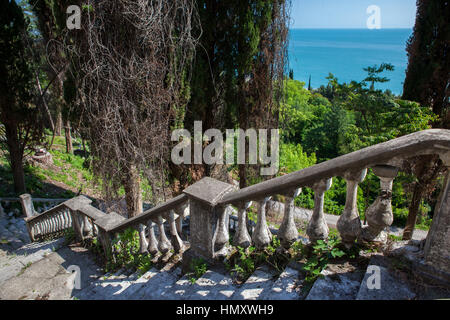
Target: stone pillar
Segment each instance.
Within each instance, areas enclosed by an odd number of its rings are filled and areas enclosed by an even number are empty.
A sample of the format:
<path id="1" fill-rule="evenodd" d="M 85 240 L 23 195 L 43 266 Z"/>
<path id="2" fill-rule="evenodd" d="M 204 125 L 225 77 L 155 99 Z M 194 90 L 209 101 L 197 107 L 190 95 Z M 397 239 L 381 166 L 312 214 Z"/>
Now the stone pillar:
<path id="1" fill-rule="evenodd" d="M 386 227 L 390 226 L 393 221 L 393 216 L 391 203 L 392 195 L 392 187 L 394 179 L 397 175 L 399 168 L 387 165 L 378 165 L 372 168 L 373 172 L 380 178 L 380 194 L 373 203 L 367 210 L 365 215 L 368 226 L 362 229 L 362 238 L 367 241 L 385 243 L 387 240 L 387 233 L 384 231 Z"/>
<path id="2" fill-rule="evenodd" d="M 332 182 L 332 178 L 328 178 L 330 179 L 320 181 L 314 184 L 312 188 L 314 191 L 314 208 L 313 213 L 309 222 L 307 229 L 307 234 L 312 244 L 318 240 L 325 240 L 328 238 L 329 230 L 328 226 L 326 222 L 323 209 L 324 205 L 324 195 L 327 190 L 331 187 Z"/>
<path id="3" fill-rule="evenodd" d="M 95 220 L 95 224 L 97 225 L 98 231 L 98 236 L 104 250 L 105 255 L 108 260 L 111 255 L 112 249 L 112 245 L 111 240 L 113 235 L 110 232 L 113 228 L 123 222 L 125 219 L 124 217 L 114 212 L 105 215 Z"/>
<path id="4" fill-rule="evenodd" d="M 284 194 L 285 196 L 285 209 L 284 213 L 283 220 L 279 229 L 278 234 L 279 239 L 281 244 L 285 249 L 289 249 L 292 244 L 297 240 L 299 234 L 294 220 L 294 214 L 295 206 L 294 202 L 295 198 L 301 193 L 301 187 Z"/>
<path id="5" fill-rule="evenodd" d="M 34 214 L 35 216 L 35 211 L 31 195 L 29 194 L 23 194 L 19 196 L 22 207 L 23 213 L 28 217 L 32 217 Z"/>
<path id="6" fill-rule="evenodd" d="M 192 258 L 197 257 L 202 258 L 210 264 L 214 264 L 220 256 L 225 253 L 228 240 L 227 210 L 223 207 L 216 206 L 217 204 L 227 192 L 234 190 L 235 186 L 207 177 L 206 177 L 185 189 L 184 192 L 189 198 L 190 214 L 190 249 L 184 252 L 183 257 L 183 268 L 188 267 Z"/>
<path id="7" fill-rule="evenodd" d="M 450 152 L 440 154 L 440 156 L 447 170 L 443 186 L 436 205 L 431 227 L 427 236 L 424 248 L 424 258 L 427 265 L 431 266 L 436 272 L 432 275 L 450 282 Z"/>
<path id="8" fill-rule="evenodd" d="M 357 207 L 357 196 L 358 184 L 363 181 L 367 173 L 367 169 L 362 170 L 347 172 L 342 176 L 346 179 L 347 185 L 346 201 L 344 211 L 340 216 L 337 222 L 337 228 L 344 244 L 348 249 L 352 246 L 361 233 L 361 222 L 359 214 Z"/>

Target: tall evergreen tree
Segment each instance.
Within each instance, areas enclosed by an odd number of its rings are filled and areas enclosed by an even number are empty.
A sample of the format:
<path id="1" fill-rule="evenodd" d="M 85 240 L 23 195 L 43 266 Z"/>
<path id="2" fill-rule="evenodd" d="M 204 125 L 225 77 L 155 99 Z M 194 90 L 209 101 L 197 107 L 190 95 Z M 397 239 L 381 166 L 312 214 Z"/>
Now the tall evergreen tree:
<path id="1" fill-rule="evenodd" d="M 0 58 L 2 62 L 0 66 L 0 118 L 1 125 L 0 129 L 1 143 L 6 145 L 8 152 L 8 159 L 13 173 L 14 189 L 17 194 L 26 192 L 23 162 L 24 153 L 28 147 L 41 140 L 42 136 L 42 124 L 40 111 L 33 102 L 34 93 L 34 76 L 33 43 L 27 30 L 29 21 L 25 18 L 22 10 L 14 0 L 1 1 L 0 10 Z"/>
<path id="2" fill-rule="evenodd" d="M 450 81 L 450 25 L 447 20 L 450 15 L 450 3 L 446 1 L 424 0 L 417 0 L 417 15 L 413 34 L 407 43 L 408 65 L 404 86 L 403 99 L 418 101 L 422 106 L 430 107 L 439 119 L 433 123 L 433 127 L 440 128 L 450 128 L 450 111 L 449 107 Z M 422 199 L 432 191 L 441 168 L 438 157 L 425 156 L 417 159 L 413 165 L 412 170 L 418 179 L 414 186 L 407 222 L 403 235 L 403 240 L 411 239 Z"/>

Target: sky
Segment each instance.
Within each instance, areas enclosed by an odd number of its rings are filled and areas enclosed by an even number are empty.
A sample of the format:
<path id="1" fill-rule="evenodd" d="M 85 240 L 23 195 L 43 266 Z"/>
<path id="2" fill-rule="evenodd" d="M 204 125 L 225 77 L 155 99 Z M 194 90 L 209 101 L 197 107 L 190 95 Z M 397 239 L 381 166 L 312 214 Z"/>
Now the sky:
<path id="1" fill-rule="evenodd" d="M 291 28 L 367 28 L 366 22 L 370 15 L 366 11 L 369 6 L 374 5 L 380 7 L 381 28 L 411 28 L 414 26 L 416 11 L 416 0 L 292 0 L 291 19 Z"/>

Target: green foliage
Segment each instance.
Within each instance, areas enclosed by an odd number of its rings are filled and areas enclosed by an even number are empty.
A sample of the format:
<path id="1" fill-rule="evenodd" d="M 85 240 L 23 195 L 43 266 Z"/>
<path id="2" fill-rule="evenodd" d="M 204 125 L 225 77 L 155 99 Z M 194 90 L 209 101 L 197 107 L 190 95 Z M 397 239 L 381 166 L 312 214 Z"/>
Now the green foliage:
<path id="1" fill-rule="evenodd" d="M 322 271 L 326 268 L 328 264 L 330 259 L 338 258 L 344 256 L 345 252 L 338 248 L 340 241 L 336 238 L 330 237 L 328 241 L 318 240 L 317 242 L 313 247 L 312 256 L 309 257 L 303 267 L 303 269 L 306 273 L 305 281 L 310 283 L 315 281 L 321 274 Z"/>
<path id="2" fill-rule="evenodd" d="M 275 236 L 273 236 L 272 241 L 267 247 L 262 250 L 258 250 L 253 246 L 246 248 L 247 249 L 237 246 L 234 252 L 227 258 L 227 262 L 225 264 L 232 275 L 236 276 L 239 281 L 245 281 L 256 269 L 260 264 L 266 263 L 274 267 L 277 271 L 281 273 L 290 258 L 277 254 L 277 248 L 280 247 L 280 240 Z"/>
<path id="3" fill-rule="evenodd" d="M 189 267 L 190 267 L 191 272 L 189 274 L 189 280 L 193 285 L 207 270 L 207 265 L 203 258 L 194 258 L 191 262 Z"/>
<path id="4" fill-rule="evenodd" d="M 139 249 L 140 245 L 139 240 L 139 233 L 131 227 L 118 234 L 112 242 L 112 250 L 106 265 L 105 270 L 108 272 L 118 270 L 119 268 L 136 269 L 142 274 L 146 272 L 151 266 L 151 256 L 148 254 L 140 254 Z"/>
<path id="5" fill-rule="evenodd" d="M 280 147 L 280 173 L 288 173 L 300 170 L 307 167 L 314 165 L 316 162 L 316 158 L 314 153 L 309 156 L 304 152 L 302 147 L 300 144 L 296 145 L 292 144 L 286 144 L 282 143 Z"/>
<path id="6" fill-rule="evenodd" d="M 281 139 L 280 156 L 280 174 L 293 172 L 324 161 L 382 142 L 417 131 L 428 129 L 436 117 L 429 108 L 414 102 L 400 99 L 389 92 L 374 89 L 376 83 L 388 81 L 381 73 L 393 70 L 392 65 L 385 63 L 378 66 L 371 66 L 364 69 L 369 73 L 363 82 L 340 83 L 334 75 L 330 74 L 328 86 L 312 92 L 305 89 L 303 82 L 285 79 L 286 96 L 280 110 Z M 394 180 L 392 204 L 394 213 L 394 224 L 403 225 L 406 220 L 410 195 L 406 188 L 413 180 L 412 176 L 402 173 Z M 331 189 L 325 193 L 324 208 L 325 212 L 338 215 L 343 212 L 346 196 L 346 181 L 339 177 L 334 177 Z M 365 180 L 358 189 L 357 206 L 362 219 L 364 213 L 379 194 L 379 178 L 369 171 Z M 314 192 L 308 188 L 303 188 L 302 193 L 294 200 L 297 206 L 314 209 Z M 420 223 L 421 227 L 426 227 L 429 223 L 429 218 L 424 214 L 424 224 Z M 433 211 L 431 206 L 427 212 Z"/>

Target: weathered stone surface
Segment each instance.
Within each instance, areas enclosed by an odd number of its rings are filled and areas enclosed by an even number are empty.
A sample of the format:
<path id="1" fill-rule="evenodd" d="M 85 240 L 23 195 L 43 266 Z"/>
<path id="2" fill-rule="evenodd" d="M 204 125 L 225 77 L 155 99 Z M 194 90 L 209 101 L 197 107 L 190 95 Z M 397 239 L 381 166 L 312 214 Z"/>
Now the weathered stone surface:
<path id="1" fill-rule="evenodd" d="M 235 190 L 235 186 L 209 177 L 206 177 L 186 188 L 183 192 L 191 198 L 193 198 L 203 202 L 211 206 L 215 206 L 219 200 L 221 200 L 224 195 L 229 192 Z"/>
<path id="2" fill-rule="evenodd" d="M 446 274 L 445 278 L 450 279 L 450 163 L 446 163 L 447 168 L 447 172 L 443 187 L 436 206 L 431 228 L 430 228 L 424 249 L 424 255 L 426 263 L 433 266 L 433 267 Z M 438 276 L 439 277 L 444 278 L 444 276 Z"/>
<path id="3" fill-rule="evenodd" d="M 329 229 L 325 219 L 323 210 L 324 204 L 324 193 L 330 188 L 332 183 L 332 179 L 321 180 L 313 184 L 314 196 L 314 207 L 313 214 L 307 228 L 306 232 L 309 238 L 313 242 L 319 240 L 324 240 L 328 237 Z"/>
<path id="4" fill-rule="evenodd" d="M 393 181 L 398 172 L 398 168 L 386 165 L 379 165 L 372 168 L 374 172 L 380 179 L 380 194 L 367 210 L 365 216 L 367 221 L 368 227 L 363 228 L 361 235 L 364 240 L 368 241 L 385 243 L 387 240 L 387 234 L 384 230 L 392 224 L 393 220 L 393 216 L 391 203 L 392 195 L 392 187 Z"/>
<path id="5" fill-rule="evenodd" d="M 277 280 L 276 280 L 271 289 L 265 292 L 264 293 L 261 298 L 263 300 L 298 300 L 303 298 L 301 290 L 302 279 L 299 279 L 299 275 L 298 271 L 291 268 L 287 267 L 281 274 Z"/>
<path id="6" fill-rule="evenodd" d="M 177 281 L 174 286 L 161 295 L 162 299 L 175 300 L 221 300 L 228 299 L 235 292 L 236 288 L 233 284 L 231 277 L 209 270 L 192 284 L 190 280 L 191 275 L 187 274 Z"/>
<path id="7" fill-rule="evenodd" d="M 336 273 L 325 270 L 321 273 L 325 276 L 316 280 L 307 297 L 306 300 L 354 300 L 359 290 L 361 278 L 361 274 L 357 272 L 341 273 Z"/>
<path id="8" fill-rule="evenodd" d="M 292 244 L 292 243 L 296 241 L 299 235 L 297 228 L 294 221 L 294 215 L 295 207 L 294 203 L 295 197 L 299 195 L 302 189 L 296 189 L 286 194 L 285 209 L 283 219 L 278 232 L 278 237 L 280 238 L 281 244 L 287 250 Z"/>
<path id="9" fill-rule="evenodd" d="M 346 200 L 345 207 L 343 212 L 340 216 L 337 223 L 337 228 L 341 236 L 343 242 L 348 248 L 352 246 L 355 240 L 360 236 L 362 227 L 361 226 L 361 222 L 357 206 L 357 196 L 358 184 L 363 181 L 367 173 L 367 169 L 360 171 L 351 171 L 345 174 L 344 177 L 347 182 L 347 187 Z"/>
<path id="10" fill-rule="evenodd" d="M 394 276 L 385 265 L 387 265 L 382 261 L 386 259 L 381 256 L 372 257 L 372 258 L 367 269 L 371 272 L 366 272 L 355 300 L 409 300 L 414 299 L 416 295 L 405 282 Z M 375 273 L 372 268 L 377 268 L 380 272 L 380 288 L 369 289 L 368 283 L 372 283 L 370 279 Z"/>
<path id="11" fill-rule="evenodd" d="M 274 275 L 270 273 L 269 269 L 264 266 L 259 268 L 249 277 L 245 283 L 241 285 L 231 297 L 232 300 L 256 300 L 260 298 L 265 292 L 270 291 L 274 283 Z"/>
<path id="12" fill-rule="evenodd" d="M 256 226 L 253 232 L 252 241 L 257 249 L 262 249 L 269 245 L 272 238 L 272 236 L 267 224 L 266 217 L 266 204 L 270 199 L 270 197 L 264 199 L 259 201 L 258 216 Z"/>
<path id="13" fill-rule="evenodd" d="M 44 300 L 63 299 L 69 299 L 73 288 L 73 284 L 71 280 L 71 276 L 61 265 L 63 259 L 54 252 L 49 255 L 21 270 L 19 274 L 3 283 L 0 287 L 0 299 L 7 300 L 19 300 L 40 299 Z"/>

